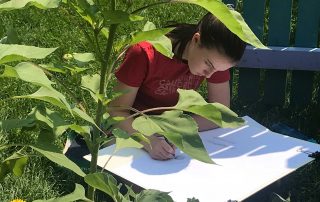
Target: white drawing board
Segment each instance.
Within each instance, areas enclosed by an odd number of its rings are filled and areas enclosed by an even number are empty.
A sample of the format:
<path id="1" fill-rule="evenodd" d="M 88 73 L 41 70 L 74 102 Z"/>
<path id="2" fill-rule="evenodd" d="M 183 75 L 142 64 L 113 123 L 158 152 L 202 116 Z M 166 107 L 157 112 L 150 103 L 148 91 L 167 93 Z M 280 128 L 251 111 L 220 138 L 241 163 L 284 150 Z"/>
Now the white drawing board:
<path id="1" fill-rule="evenodd" d="M 300 150 L 313 152 L 320 149 L 320 145 L 313 143 L 293 138 L 272 132 L 249 117 L 243 117 L 247 122 L 245 126 L 235 129 L 223 129 L 221 128 L 199 133 L 210 156 L 218 165 L 206 164 L 190 158 L 185 154 L 177 150 L 176 159 L 165 161 L 161 161 L 153 160 L 144 150 L 133 148 L 126 148 L 117 152 L 111 159 L 106 168 L 109 171 L 146 189 L 154 189 L 169 192 L 173 199 L 178 202 L 186 202 L 188 198 L 196 197 L 201 202 L 225 202 L 229 200 L 243 200 L 275 181 L 283 177 L 313 160 Z M 103 167 L 114 149 L 114 145 L 99 151 L 98 166 Z M 84 157 L 90 161 L 91 157 L 89 155 Z"/>

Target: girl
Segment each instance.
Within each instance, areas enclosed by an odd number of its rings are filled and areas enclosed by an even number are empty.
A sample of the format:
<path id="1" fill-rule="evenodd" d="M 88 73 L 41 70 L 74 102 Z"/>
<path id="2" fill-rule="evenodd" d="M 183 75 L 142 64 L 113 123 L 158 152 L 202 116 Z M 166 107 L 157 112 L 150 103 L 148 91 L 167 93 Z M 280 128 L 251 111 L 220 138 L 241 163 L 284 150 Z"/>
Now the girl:
<path id="1" fill-rule="evenodd" d="M 127 106 L 132 107 L 141 111 L 149 108 L 173 106 L 177 104 L 178 98 L 177 88 L 197 90 L 202 81 L 206 78 L 207 82 L 208 96 L 208 102 L 218 102 L 228 107 L 230 106 L 230 93 L 229 82 L 230 76 L 229 69 L 237 64 L 244 52 L 246 44 L 234 34 L 227 29 L 213 14 L 209 13 L 200 20 L 197 25 L 187 24 L 178 24 L 167 36 L 172 40 L 174 57 L 171 59 L 157 52 L 151 44 L 147 42 L 142 42 L 135 45 L 128 49 L 124 60 L 120 67 L 115 74 L 118 82 L 114 90 L 128 92 L 111 102 L 110 106 Z M 144 144 L 144 148 L 150 155 L 154 159 L 161 160 L 165 160 L 173 158 L 175 153 L 175 147 L 166 142 L 165 139 L 154 134 L 150 138 L 150 144 Z M 216 127 L 213 123 L 199 116 L 193 115 L 193 117 L 198 124 L 200 131 L 211 129 Z M 132 127 L 133 119 L 129 119 L 120 123 L 119 127 L 131 134 L 135 131 Z M 119 116 L 128 117 L 131 111 L 122 110 L 110 112 L 112 116 Z"/>

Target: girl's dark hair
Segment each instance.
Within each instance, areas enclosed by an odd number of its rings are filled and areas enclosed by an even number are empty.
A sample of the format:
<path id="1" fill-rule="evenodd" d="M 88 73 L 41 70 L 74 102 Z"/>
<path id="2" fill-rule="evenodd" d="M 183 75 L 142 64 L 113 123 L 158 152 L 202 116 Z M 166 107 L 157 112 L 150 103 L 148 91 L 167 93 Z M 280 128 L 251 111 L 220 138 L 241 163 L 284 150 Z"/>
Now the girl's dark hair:
<path id="1" fill-rule="evenodd" d="M 178 46 L 176 53 L 176 57 L 182 59 L 182 55 L 185 48 L 187 44 L 192 38 L 195 33 L 200 32 L 200 46 L 209 49 L 216 48 L 220 52 L 234 60 L 232 61 L 238 62 L 241 58 L 244 52 L 246 45 L 238 36 L 233 33 L 219 20 L 212 14 L 208 12 L 201 20 L 197 25 L 193 24 L 180 24 L 170 25 L 167 27 L 176 27 L 166 35 L 173 40 L 173 51 Z"/>

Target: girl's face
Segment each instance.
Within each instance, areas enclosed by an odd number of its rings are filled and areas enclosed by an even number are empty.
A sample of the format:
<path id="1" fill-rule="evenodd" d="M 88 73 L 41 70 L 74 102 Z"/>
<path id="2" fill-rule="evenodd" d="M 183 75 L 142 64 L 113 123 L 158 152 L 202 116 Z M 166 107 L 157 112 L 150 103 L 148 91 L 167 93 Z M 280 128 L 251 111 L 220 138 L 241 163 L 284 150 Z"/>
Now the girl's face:
<path id="1" fill-rule="evenodd" d="M 200 47 L 200 34 L 196 33 L 193 37 L 186 49 L 184 56 L 188 61 L 188 65 L 191 73 L 195 75 L 202 76 L 206 77 L 207 78 L 211 77 L 212 74 L 218 71 L 224 71 L 230 68 L 236 64 L 235 62 L 234 62 L 228 57 L 222 54 L 215 49 L 209 49 L 202 47 Z"/>

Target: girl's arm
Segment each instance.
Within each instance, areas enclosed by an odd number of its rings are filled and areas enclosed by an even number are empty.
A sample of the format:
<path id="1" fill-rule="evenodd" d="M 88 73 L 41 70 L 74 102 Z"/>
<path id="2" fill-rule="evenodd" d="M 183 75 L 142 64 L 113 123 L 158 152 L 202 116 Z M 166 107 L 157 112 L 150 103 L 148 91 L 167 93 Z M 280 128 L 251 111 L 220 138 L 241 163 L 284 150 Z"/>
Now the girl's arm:
<path id="1" fill-rule="evenodd" d="M 141 143 L 144 145 L 144 149 L 148 152 L 153 159 L 164 160 L 173 158 L 175 153 L 174 148 L 170 145 L 162 138 L 153 135 L 149 137 L 150 145 L 147 143 Z M 125 84 L 119 81 L 117 85 L 114 89 L 114 91 L 122 91 L 127 92 L 120 96 L 111 102 L 109 106 L 112 107 L 123 106 L 132 107 L 136 98 L 137 93 L 140 87 L 132 87 Z M 131 118 L 121 122 L 116 126 L 126 131 L 130 134 L 134 133 L 136 131 L 132 127 L 133 118 Z M 110 116 L 117 116 L 126 117 L 130 116 L 130 110 L 110 110 Z"/>
<path id="2" fill-rule="evenodd" d="M 228 107 L 230 107 L 230 90 L 229 81 L 225 81 L 227 82 L 219 83 L 212 83 L 208 82 L 208 87 L 207 85 L 208 93 L 208 102 L 213 103 L 213 102 L 217 102 L 222 104 Z M 198 124 L 199 128 L 199 131 L 203 131 L 212 129 L 218 127 L 210 121 L 197 115 L 194 115 L 192 116 Z"/>

